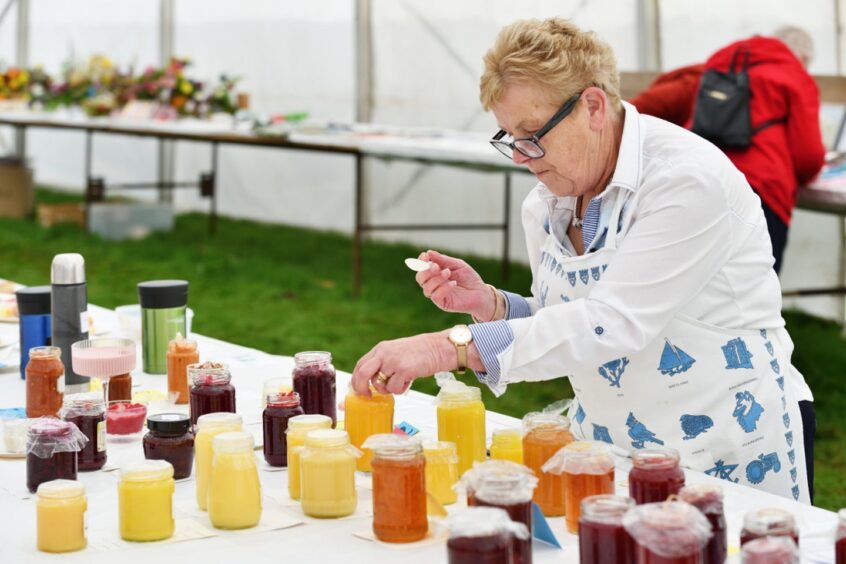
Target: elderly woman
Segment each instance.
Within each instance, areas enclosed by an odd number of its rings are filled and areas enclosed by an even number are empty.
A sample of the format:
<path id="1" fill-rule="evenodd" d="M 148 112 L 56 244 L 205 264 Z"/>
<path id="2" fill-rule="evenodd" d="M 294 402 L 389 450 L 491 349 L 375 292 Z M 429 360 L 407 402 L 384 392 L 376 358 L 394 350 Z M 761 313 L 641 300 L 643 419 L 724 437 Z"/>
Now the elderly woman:
<path id="1" fill-rule="evenodd" d="M 804 431 L 811 431 L 814 411 L 808 409 L 804 423 L 799 402 L 810 408 L 812 395 L 801 374 L 790 363 L 793 346 L 780 313 L 780 293 L 764 216 L 758 199 L 742 175 L 718 148 L 685 130 L 658 119 L 639 115 L 634 107 L 621 101 L 614 55 L 607 44 L 563 19 L 519 21 L 503 29 L 486 57 L 481 84 L 481 103 L 494 114 L 501 128 L 490 142 L 515 163 L 527 166 L 540 182 L 524 200 L 522 214 L 533 278 L 529 299 L 488 286 L 466 262 L 431 250 L 420 255 L 432 264 L 416 276 L 424 294 L 443 310 L 472 314 L 475 324 L 380 343 L 358 361 L 352 380 L 357 393 L 369 395 L 369 384 L 381 392 L 401 393 L 416 379 L 439 371 L 469 368 L 496 394 L 504 393 L 509 383 L 569 377 L 576 397 L 570 413 L 575 434 L 630 450 L 666 444 L 679 450 L 685 467 L 805 502 L 810 500 Z"/>

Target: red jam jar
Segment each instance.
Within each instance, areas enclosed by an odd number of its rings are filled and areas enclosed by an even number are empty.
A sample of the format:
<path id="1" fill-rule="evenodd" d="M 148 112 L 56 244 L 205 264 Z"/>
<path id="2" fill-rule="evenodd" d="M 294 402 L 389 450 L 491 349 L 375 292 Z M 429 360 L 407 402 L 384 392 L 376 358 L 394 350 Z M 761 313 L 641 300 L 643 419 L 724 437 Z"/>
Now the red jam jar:
<path id="1" fill-rule="evenodd" d="M 650 503 L 639 505 L 627 511 L 623 518 L 623 526 L 633 540 L 634 552 L 634 562 L 641 564 L 701 564 L 703 560 L 703 551 L 711 535 L 711 528 L 709 522 L 701 512 L 691 505 L 681 501 L 667 501 L 660 503 Z"/>
<path id="2" fill-rule="evenodd" d="M 144 457 L 149 460 L 165 460 L 173 466 L 174 472 L 173 478 L 177 480 L 189 477 L 192 470 L 194 455 L 194 436 L 191 431 L 190 419 L 188 415 L 173 413 L 151 415 L 147 419 L 147 427 L 149 431 L 143 438 Z"/>
<path id="3" fill-rule="evenodd" d="M 743 545 L 741 560 L 742 564 L 799 564 L 799 552 L 797 546 L 791 537 L 779 536 L 769 536 L 752 540 Z"/>
<path id="4" fill-rule="evenodd" d="M 447 543 L 448 564 L 511 564 L 512 537 L 516 535 L 522 539 L 530 538 L 525 525 L 513 522 L 504 510 L 493 507 L 468 507 L 467 509 L 451 514 L 449 518 L 450 537 Z"/>
<path id="5" fill-rule="evenodd" d="M 624 514 L 636 504 L 631 498 L 606 494 L 585 497 L 581 503 L 578 529 L 580 564 L 634 564 L 634 548 L 632 539 L 625 530 L 622 523 Z"/>
<path id="6" fill-rule="evenodd" d="M 841 509 L 838 513 L 838 526 L 835 537 L 835 551 L 836 555 L 835 564 L 846 564 L 846 509 Z"/>
<path id="7" fill-rule="evenodd" d="M 44 416 L 57 416 L 62 406 L 63 400 L 65 368 L 61 358 L 61 349 L 57 347 L 46 346 L 31 348 L 29 352 L 29 360 L 25 369 L 26 383 L 26 413 L 28 418 L 36 418 Z"/>
<path id="8" fill-rule="evenodd" d="M 28 430 L 26 450 L 27 454 L 26 465 L 27 489 L 34 494 L 41 483 L 59 479 L 77 480 L 77 453 L 87 444 L 87 437 L 72 423 L 63 421 L 53 417 L 44 417 L 33 423 Z"/>
<path id="9" fill-rule="evenodd" d="M 683 487 L 678 494 L 681 500 L 691 504 L 702 512 L 711 524 L 713 535 L 705 549 L 704 564 L 722 564 L 727 558 L 727 530 L 723 504 L 723 490 L 717 485 L 697 484 Z"/>
<path id="10" fill-rule="evenodd" d="M 78 452 L 78 471 L 84 471 L 98 470 L 104 466 L 107 458 L 106 449 L 106 409 L 102 394 L 98 392 L 90 392 L 65 396 L 62 412 L 62 419 L 75 425 L 86 437 L 89 442 Z"/>
<path id="11" fill-rule="evenodd" d="M 685 475 L 679 464 L 679 453 L 673 448 L 652 448 L 635 451 L 632 455 L 632 462 L 633 466 L 628 475 L 630 497 L 634 499 L 636 504 L 642 504 L 666 501 L 670 495 L 677 494 L 685 484 Z"/>
<path id="12" fill-rule="evenodd" d="M 192 425 L 196 425 L 197 419 L 201 416 L 209 413 L 224 412 L 236 413 L 236 394 L 235 389 L 231 382 L 231 376 L 227 364 L 216 362 L 206 362 L 201 364 L 194 364 L 187 366 L 188 376 L 192 385 L 189 396 L 191 420 Z"/>
<path id="13" fill-rule="evenodd" d="M 295 355 L 295 367 L 292 374 L 294 391 L 300 395 L 303 408 L 306 414 L 321 414 L 332 418 L 333 428 L 336 423 L 336 372 L 332 362 L 331 352 L 310 351 L 308 352 L 300 352 Z"/>
<path id="14" fill-rule="evenodd" d="M 746 513 L 743 520 L 743 527 L 740 533 L 740 540 L 741 546 L 752 540 L 768 536 L 786 536 L 791 537 L 798 547 L 799 543 L 799 534 L 794 517 L 790 512 L 775 508 L 766 508 Z"/>
<path id="15" fill-rule="evenodd" d="M 266 395 L 266 407 L 263 412 L 263 454 L 268 465 L 279 467 L 287 467 L 287 437 L 288 421 L 293 417 L 304 414 L 299 395 L 295 392 L 274 392 Z"/>

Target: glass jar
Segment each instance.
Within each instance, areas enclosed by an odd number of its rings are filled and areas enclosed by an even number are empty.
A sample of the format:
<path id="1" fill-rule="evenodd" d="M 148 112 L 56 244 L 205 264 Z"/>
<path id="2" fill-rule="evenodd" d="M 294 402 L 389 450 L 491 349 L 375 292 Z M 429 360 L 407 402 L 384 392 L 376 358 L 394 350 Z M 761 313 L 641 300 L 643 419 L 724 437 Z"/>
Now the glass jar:
<path id="1" fill-rule="evenodd" d="M 199 417 L 210 413 L 223 412 L 236 413 L 236 394 L 235 389 L 231 382 L 231 376 L 227 364 L 216 362 L 204 362 L 206 363 L 189 365 L 187 369 L 192 385 L 190 392 L 190 411 L 192 424 L 196 424 Z"/>
<path id="2" fill-rule="evenodd" d="M 270 377 L 262 383 L 261 401 L 262 399 L 261 407 L 262 411 L 265 409 L 266 405 L 267 396 L 272 393 L 287 392 L 293 392 L 293 381 L 292 376 L 288 375 L 289 376 Z"/>
<path id="3" fill-rule="evenodd" d="M 87 471 L 98 470 L 104 466 L 107 458 L 106 449 L 106 424 L 105 405 L 102 394 L 98 392 L 89 392 L 65 396 L 62 411 L 62 419 L 72 423 L 86 436 L 88 443 L 78 452 L 78 471 Z"/>
<path id="4" fill-rule="evenodd" d="M 213 455 L 208 494 L 208 507 L 209 519 L 214 527 L 222 529 L 241 529 L 257 526 L 262 514 L 260 483 L 253 448 L 253 438 L 251 434 L 243 431 L 222 433 L 214 437 L 212 443 Z"/>
<path id="5" fill-rule="evenodd" d="M 425 473 L 426 463 L 420 443 L 411 437 L 393 434 L 377 434 L 369 436 L 363 445 L 372 451 L 373 523 L 373 531 L 376 538 L 384 542 L 397 543 L 413 542 L 424 538 L 428 531 L 426 487 Z"/>
<path id="6" fill-rule="evenodd" d="M 650 503 L 638 505 L 627 512 L 623 518 L 623 526 L 634 541 L 635 561 L 639 564 L 698 564 L 702 562 L 703 550 L 711 535 L 710 525 L 702 513 L 694 507 L 682 501 L 668 501 L 661 503 Z"/>
<path id="7" fill-rule="evenodd" d="M 393 394 L 381 394 L 371 389 L 371 398 L 357 395 L 351 387 L 345 398 L 344 413 L 344 428 L 349 434 L 352 445 L 362 450 L 363 454 L 357 461 L 357 470 L 371 472 L 371 466 L 370 462 L 372 454 L 369 449 L 361 448 L 367 438 L 373 435 L 393 432 L 394 399 Z"/>
<path id="8" fill-rule="evenodd" d="M 37 547 L 40 551 L 52 553 L 70 552 L 83 549 L 87 546 L 85 526 L 85 515 L 87 504 L 84 485 L 77 481 L 60 479 L 40 484 L 37 490 L 36 514 L 37 518 Z"/>
<path id="9" fill-rule="evenodd" d="M 459 381 L 452 380 L 444 383 L 437 397 L 438 440 L 455 443 L 459 460 L 458 464 L 459 476 L 471 468 L 474 462 L 484 462 L 487 457 L 485 421 L 485 408 L 482 402 L 480 389 L 468 386 Z"/>
<path id="10" fill-rule="evenodd" d="M 846 509 L 841 509 L 838 513 L 838 526 L 835 535 L 835 549 L 836 557 L 835 564 L 846 564 Z"/>
<path id="11" fill-rule="evenodd" d="M 64 365 L 61 359 L 61 350 L 58 346 L 33 347 L 29 352 L 29 361 L 25 369 L 26 379 L 26 413 L 28 418 L 35 418 L 45 416 L 57 416 L 62 406 L 64 387 Z"/>
<path id="12" fill-rule="evenodd" d="M 423 453 L 426 460 L 426 469 L 425 476 L 427 493 L 431 495 L 442 505 L 449 505 L 455 503 L 457 499 L 457 493 L 453 487 L 458 481 L 458 458 L 455 444 L 447 441 L 426 441 L 422 443 Z"/>
<path id="13" fill-rule="evenodd" d="M 765 508 L 745 513 L 743 521 L 743 526 L 740 535 L 741 546 L 752 540 L 768 536 L 788 536 L 792 538 L 798 547 L 799 543 L 799 534 L 794 517 L 791 513 L 777 508 Z"/>
<path id="14" fill-rule="evenodd" d="M 2 421 L 3 438 L 6 451 L 11 454 L 26 455 L 27 436 L 29 428 L 37 419 L 30 419 L 9 419 Z"/>
<path id="15" fill-rule="evenodd" d="M 638 505 L 647 503 L 660 502 L 666 501 L 670 495 L 677 494 L 685 484 L 685 475 L 679 464 L 679 452 L 666 446 L 635 451 L 632 455 L 632 468 L 628 474 L 629 488 L 629 494 Z"/>
<path id="16" fill-rule="evenodd" d="M 605 564 L 609 563 L 626 564 L 634 564 L 634 549 L 631 538 L 623 527 L 622 520 L 626 512 L 635 506 L 632 498 L 612 495 L 597 495 L 584 498 L 581 503 L 578 529 L 580 564 Z"/>
<path id="17" fill-rule="evenodd" d="M 199 418 L 196 426 L 197 432 L 195 440 L 195 464 L 196 498 L 198 506 L 204 512 L 207 508 L 208 485 L 211 472 L 213 454 L 212 445 L 213 438 L 221 433 L 242 431 L 242 417 L 238 414 L 223 412 L 205 414 Z"/>
<path id="18" fill-rule="evenodd" d="M 532 496 L 538 480 L 523 467 L 511 469 L 500 461 L 492 461 L 475 466 L 465 485 L 474 492 L 468 499 L 468 505 L 495 507 L 505 510 L 512 521 L 525 525 L 528 531 L 532 531 Z M 531 538 L 522 539 L 515 536 L 512 540 L 512 563 L 517 564 L 532 564 L 532 545 Z"/>
<path id="19" fill-rule="evenodd" d="M 191 475 L 194 456 L 194 436 L 191 431 L 191 423 L 188 415 L 174 413 L 152 415 L 147 420 L 147 427 L 149 431 L 143 438 L 143 446 L 145 458 L 149 460 L 165 460 L 173 466 L 175 480 L 184 479 Z"/>
<path id="20" fill-rule="evenodd" d="M 27 444 L 26 448 L 27 456 L 27 487 L 30 493 L 36 493 L 38 486 L 42 483 L 59 479 L 77 480 L 77 453 L 87 444 L 87 438 L 73 423 L 62 421 L 53 417 L 44 417 L 34 422 L 29 428 L 27 435 Z"/>
<path id="21" fill-rule="evenodd" d="M 778 536 L 773 536 L 769 537 L 762 537 L 748 542 L 742 545 L 742 549 L 741 560 L 742 564 L 799 564 L 799 551 L 797 545 L 790 537 Z"/>
<path id="22" fill-rule="evenodd" d="M 132 390 L 132 379 L 130 373 L 126 373 L 110 377 L 108 383 L 108 396 L 109 402 L 131 402 Z"/>
<path id="23" fill-rule="evenodd" d="M 723 506 L 723 491 L 719 486 L 702 484 L 684 486 L 678 494 L 680 499 L 692 505 L 701 511 L 710 522 L 713 535 L 706 547 L 704 558 L 704 564 L 723 564 L 727 556 L 727 529 Z"/>
<path id="24" fill-rule="evenodd" d="M 304 446 L 306 435 L 311 431 L 319 429 L 331 429 L 332 421 L 330 417 L 318 414 L 305 414 L 291 418 L 288 423 L 287 438 L 288 484 L 289 497 L 299 501 L 301 492 L 300 469 L 300 449 Z"/>
<path id="25" fill-rule="evenodd" d="M 110 440 L 127 441 L 132 441 L 139 438 L 144 427 L 144 423 L 147 413 L 147 406 L 141 402 L 130 403 L 125 401 L 121 400 L 109 403 L 106 414 L 106 431 Z"/>
<path id="26" fill-rule="evenodd" d="M 570 430 L 570 420 L 566 417 L 549 413 L 528 413 L 523 419 L 523 448 L 524 464 L 534 472 L 539 481 L 538 486 L 535 490 L 533 499 L 539 506 L 545 516 L 564 516 L 566 511 L 564 501 L 564 476 L 544 472 L 541 467 L 548 460 L 559 450 L 574 440 Z"/>
<path id="27" fill-rule="evenodd" d="M 320 429 L 307 432 L 304 448 L 300 455 L 301 504 L 304 514 L 320 518 L 333 518 L 347 516 L 355 511 L 357 504 L 357 497 L 355 485 L 355 460 L 361 453 L 350 444 L 346 431 L 330 429 Z"/>
<path id="28" fill-rule="evenodd" d="M 493 507 L 471 507 L 449 515 L 449 528 L 450 534 L 447 546 L 449 564 L 494 564 L 511 563 L 512 540 L 515 536 L 523 540 L 530 539 L 529 532 L 523 524 L 512 521 L 504 510 Z"/>
<path id="29" fill-rule="evenodd" d="M 177 333 L 177 337 L 169 342 L 166 356 L 168 384 L 168 393 L 176 395 L 175 404 L 185 404 L 189 402 L 189 390 L 187 368 L 190 365 L 199 363 L 199 355 L 197 341 L 184 339 L 181 333 Z"/>
<path id="30" fill-rule="evenodd" d="M 498 429 L 492 433 L 492 440 L 490 448 L 490 458 L 496 460 L 508 460 L 518 464 L 524 464 L 523 457 L 522 435 L 519 429 Z"/>
<path id="31" fill-rule="evenodd" d="M 145 460 L 124 468 L 120 472 L 120 482 L 118 487 L 119 527 L 121 538 L 128 541 L 158 541 L 171 537 L 174 531 L 174 520 L 172 514 L 172 500 L 174 491 L 173 468 L 169 462 L 162 460 Z"/>
<path id="32" fill-rule="evenodd" d="M 335 426 L 337 417 L 336 409 L 336 372 L 332 362 L 331 353 L 320 351 L 311 351 L 295 353 L 295 367 L 293 371 L 293 388 L 300 396 L 305 414 L 322 414 L 331 418 L 333 427 Z"/>
<path id="33" fill-rule="evenodd" d="M 580 506 L 582 499 L 589 496 L 614 493 L 614 461 L 609 444 L 597 441 L 577 441 L 569 444 L 559 451 L 541 467 L 544 472 L 561 475 L 564 479 L 564 501 L 567 531 L 577 535 L 578 529 Z"/>
<path id="34" fill-rule="evenodd" d="M 299 395 L 295 392 L 276 392 L 267 395 L 266 406 L 263 412 L 263 451 L 265 460 L 270 466 L 283 467 L 288 466 L 287 443 L 287 432 L 290 418 L 304 414 Z"/>

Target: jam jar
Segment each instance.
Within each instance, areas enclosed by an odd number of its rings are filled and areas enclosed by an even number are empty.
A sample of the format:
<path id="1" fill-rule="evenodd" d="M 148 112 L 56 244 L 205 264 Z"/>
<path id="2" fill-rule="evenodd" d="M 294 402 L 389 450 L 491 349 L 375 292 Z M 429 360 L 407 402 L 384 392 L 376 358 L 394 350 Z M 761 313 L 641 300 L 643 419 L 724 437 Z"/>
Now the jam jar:
<path id="1" fill-rule="evenodd" d="M 28 418 L 35 418 L 45 416 L 57 416 L 62 406 L 63 400 L 65 370 L 61 357 L 61 349 L 56 346 L 33 347 L 29 352 L 29 361 L 25 369 L 26 379 L 26 412 Z"/>
<path id="2" fill-rule="evenodd" d="M 668 501 L 661 503 L 649 503 L 638 505 L 627 512 L 623 518 L 623 526 L 633 540 L 635 555 L 634 562 L 641 564 L 701 564 L 705 547 L 712 534 L 710 525 L 706 517 L 697 509 L 688 503 L 680 501 Z"/>
<path id="3" fill-rule="evenodd" d="M 219 412 L 236 413 L 236 394 L 235 389 L 231 382 L 231 376 L 227 364 L 216 362 L 204 362 L 206 363 L 189 365 L 187 369 L 192 385 L 190 392 L 190 411 L 192 425 L 196 425 L 198 418 L 205 414 Z"/>
<path id="4" fill-rule="evenodd" d="M 275 392 L 267 395 L 266 402 L 266 407 L 263 412 L 263 451 L 265 460 L 269 465 L 279 467 L 286 467 L 288 462 L 287 451 L 287 434 L 289 418 L 305 414 L 300 404 L 300 396 L 295 392 Z"/>
<path id="5" fill-rule="evenodd" d="M 42 483 L 58 479 L 77 480 L 77 453 L 87 444 L 87 437 L 72 423 L 63 421 L 53 417 L 45 417 L 39 419 L 30 426 L 27 436 L 27 464 L 27 488 L 32 493 L 36 493 L 38 486 Z"/>
<path id="6" fill-rule="evenodd" d="M 634 564 L 634 549 L 631 538 L 625 530 L 622 523 L 623 517 L 635 504 L 632 498 L 606 494 L 586 497 L 581 501 L 578 530 L 580 563 L 585 564 L 604 564 L 608 563 L 625 564 Z"/>
<path id="7" fill-rule="evenodd" d="M 512 545 L 514 537 L 524 540 L 530 539 L 528 530 L 523 524 L 512 521 L 504 509 L 493 507 L 471 507 L 451 514 L 449 518 L 449 527 L 450 535 L 447 544 L 448 564 L 494 564 L 511 563 Z"/>
<path id="8" fill-rule="evenodd" d="M 704 557 L 704 564 L 721 564 L 726 561 L 728 547 L 727 542 L 727 527 L 723 505 L 723 491 L 719 486 L 706 484 L 687 485 L 679 491 L 679 496 L 681 500 L 691 504 L 702 512 L 708 519 L 712 527 L 713 536 L 706 547 Z"/>
<path id="9" fill-rule="evenodd" d="M 680 457 L 677 450 L 667 447 L 661 447 L 635 451 L 632 455 L 632 468 L 629 473 L 629 494 L 638 505 L 642 504 L 666 501 L 670 495 L 677 494 L 685 484 L 685 475 L 679 464 Z"/>
<path id="10" fill-rule="evenodd" d="M 98 470 L 106 464 L 106 409 L 102 394 L 98 392 L 88 392 L 65 396 L 62 412 L 62 419 L 72 423 L 85 435 L 88 441 L 78 454 L 78 471 L 84 471 Z"/>
<path id="11" fill-rule="evenodd" d="M 777 536 L 768 536 L 752 540 L 742 545 L 741 558 L 742 564 L 800 564 L 798 547 L 791 537 Z"/>
<path id="12" fill-rule="evenodd" d="M 172 464 L 174 471 L 173 478 L 177 480 L 189 477 L 192 470 L 194 455 L 194 436 L 191 432 L 190 416 L 174 413 L 150 415 L 147 419 L 147 426 L 149 431 L 143 438 L 144 457 L 149 460 L 164 460 Z"/>
<path id="13" fill-rule="evenodd" d="M 303 408 L 306 414 L 322 414 L 331 418 L 333 427 L 335 426 L 337 417 L 336 410 L 336 372 L 332 362 L 331 353 L 319 351 L 297 352 L 295 356 L 295 367 L 293 371 L 293 383 L 294 391 L 300 395 Z"/>
<path id="14" fill-rule="evenodd" d="M 108 396 L 109 402 L 121 401 L 130 402 L 131 398 L 132 379 L 130 373 L 126 373 L 109 378 L 108 387 Z"/>
<path id="15" fill-rule="evenodd" d="M 776 508 L 764 508 L 755 511 L 747 512 L 744 516 L 742 529 L 740 533 L 740 540 L 741 546 L 752 540 L 768 536 L 788 536 L 792 538 L 798 547 L 799 543 L 799 535 L 794 516 L 789 512 Z"/>

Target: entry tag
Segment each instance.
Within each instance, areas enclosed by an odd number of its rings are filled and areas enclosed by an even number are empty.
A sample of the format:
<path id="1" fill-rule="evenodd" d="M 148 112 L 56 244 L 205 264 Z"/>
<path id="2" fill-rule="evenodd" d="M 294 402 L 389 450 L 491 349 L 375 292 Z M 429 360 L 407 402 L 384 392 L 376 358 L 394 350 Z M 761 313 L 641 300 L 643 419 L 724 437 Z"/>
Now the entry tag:
<path id="1" fill-rule="evenodd" d="M 400 434 L 404 434 L 409 436 L 413 436 L 419 433 L 419 429 L 418 429 L 409 423 L 404 421 L 394 426 L 394 433 Z"/>
<path id="2" fill-rule="evenodd" d="M 562 547 L 554 534 L 547 520 L 539 506 L 535 503 L 532 503 L 532 533 L 534 538 L 561 549 Z"/>

